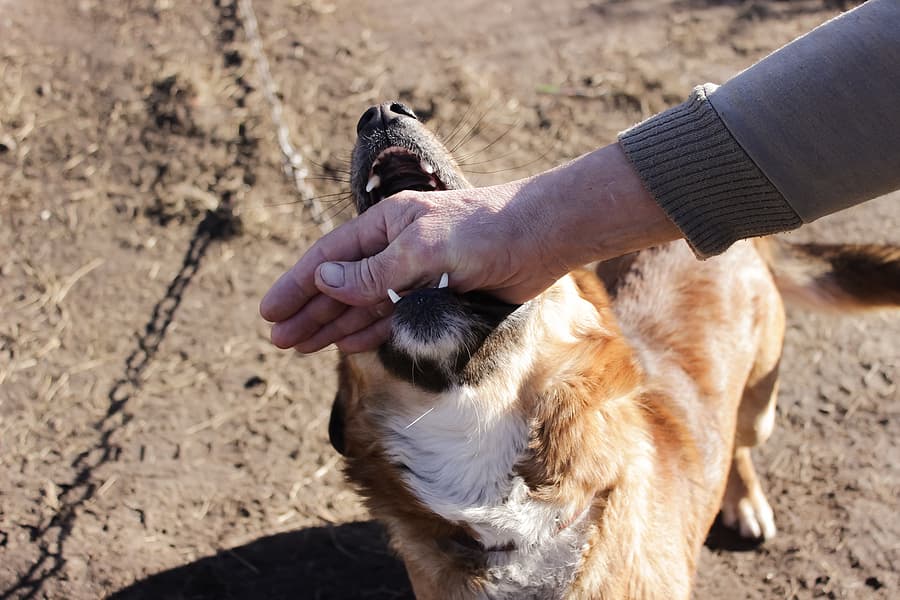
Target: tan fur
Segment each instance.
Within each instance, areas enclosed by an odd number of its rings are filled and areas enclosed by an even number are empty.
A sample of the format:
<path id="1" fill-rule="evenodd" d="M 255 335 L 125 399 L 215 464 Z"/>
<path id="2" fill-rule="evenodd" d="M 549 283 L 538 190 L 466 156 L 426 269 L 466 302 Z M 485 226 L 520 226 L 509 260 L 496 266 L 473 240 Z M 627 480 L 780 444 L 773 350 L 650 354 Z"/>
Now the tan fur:
<path id="1" fill-rule="evenodd" d="M 782 303 L 769 268 L 751 244 L 741 242 L 723 256 L 700 263 L 680 243 L 650 250 L 630 258 L 628 271 L 618 272 L 613 305 L 598 277 L 588 271 L 574 273 L 540 297 L 526 334 L 535 341 L 530 369 L 508 409 L 526 416 L 531 423 L 527 454 L 514 468 L 527 484 L 533 499 L 576 514 L 588 508 L 584 547 L 575 578 L 561 595 L 570 598 L 688 598 L 700 546 L 721 504 L 726 517 L 749 513 L 764 523 L 768 507 L 750 458 L 750 448 L 763 442 L 771 432 L 784 323 Z M 377 417 L 385 404 L 427 408 L 430 395 L 388 374 L 373 354 L 344 357 L 341 362 L 339 401 L 344 408 L 349 478 L 360 486 L 374 515 L 386 522 L 394 547 L 404 560 L 418 598 L 481 598 L 487 581 L 483 568 L 447 552 L 444 541 L 475 536 L 465 523 L 449 523 L 426 509 L 406 487 L 399 471 L 385 456 Z M 895 302 L 890 298 L 857 293 L 858 303 L 877 305 Z"/>
<path id="2" fill-rule="evenodd" d="M 771 266 L 780 291 L 793 303 L 800 304 L 818 310 L 838 311 L 897 306 L 900 302 L 900 247 L 868 244 L 842 245 L 818 244 L 791 244 L 775 238 L 764 238 L 756 241 L 757 248 Z"/>
<path id="3" fill-rule="evenodd" d="M 776 240 L 737 243 L 723 255 L 700 262 L 682 241 L 636 253 L 569 274 L 520 310 L 447 291 L 413 292 L 419 299 L 396 307 L 393 338 L 380 351 L 341 357 L 339 387 L 329 431 L 334 445 L 347 456 L 347 478 L 358 487 L 373 515 L 384 523 L 420 600 L 468 600 L 477 598 L 688 599 L 701 545 L 716 515 L 747 538 L 774 535 L 774 519 L 751 461 L 751 448 L 765 442 L 773 428 L 785 318 L 779 287 L 789 300 L 840 310 L 900 305 L 900 247 L 792 245 Z M 378 157 L 387 152 L 410 154 L 435 168 L 434 174 L 419 173 L 421 183 L 454 190 L 468 186 L 448 152 L 415 118 L 388 102 L 380 107 L 378 127 L 360 129 L 351 167 L 353 193 L 360 212 L 403 183 L 382 163 L 377 194 L 366 188 Z M 403 179 L 415 178 L 406 162 Z"/>

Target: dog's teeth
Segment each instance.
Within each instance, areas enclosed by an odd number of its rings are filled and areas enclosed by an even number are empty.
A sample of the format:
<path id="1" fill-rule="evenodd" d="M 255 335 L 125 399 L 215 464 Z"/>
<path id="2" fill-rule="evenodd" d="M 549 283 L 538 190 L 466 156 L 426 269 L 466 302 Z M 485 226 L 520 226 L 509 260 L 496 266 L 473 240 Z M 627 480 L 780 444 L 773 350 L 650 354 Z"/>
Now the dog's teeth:
<path id="1" fill-rule="evenodd" d="M 365 189 L 367 193 L 369 193 L 380 185 L 380 177 L 377 175 L 372 175 L 368 181 Z"/>
<path id="2" fill-rule="evenodd" d="M 430 187 L 435 188 L 437 188 L 437 182 L 433 179 L 431 179 L 428 183 Z"/>
<path id="3" fill-rule="evenodd" d="M 388 295 L 392 302 L 395 304 L 401 300 L 401 297 L 394 290 L 389 288 L 388 291 Z"/>
<path id="4" fill-rule="evenodd" d="M 420 162 L 420 166 L 423 172 L 427 174 L 433 174 L 435 170 L 434 167 L 424 160 Z"/>
<path id="5" fill-rule="evenodd" d="M 441 277 L 437 287 L 438 289 L 447 288 L 449 283 L 449 278 L 448 273 L 443 273 Z"/>

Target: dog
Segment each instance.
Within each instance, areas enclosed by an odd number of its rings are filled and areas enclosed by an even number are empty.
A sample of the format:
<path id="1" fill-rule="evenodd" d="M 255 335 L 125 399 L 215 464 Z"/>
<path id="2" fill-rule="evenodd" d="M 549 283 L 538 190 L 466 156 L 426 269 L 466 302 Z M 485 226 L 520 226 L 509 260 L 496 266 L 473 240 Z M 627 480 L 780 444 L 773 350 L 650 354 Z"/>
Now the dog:
<path id="1" fill-rule="evenodd" d="M 416 596 L 421 599 L 528 598 L 688 598 L 701 546 L 717 514 L 743 537 L 762 540 L 775 535 L 774 517 L 751 462 L 751 450 L 772 434 L 785 320 L 781 293 L 817 306 L 841 310 L 900 305 L 900 247 L 797 245 L 767 239 L 739 242 L 721 256 L 699 262 L 683 242 L 675 242 L 570 273 L 538 297 L 522 305 L 510 305 L 479 292 L 457 294 L 444 287 L 414 291 L 396 302 L 390 339 L 376 351 L 340 356 L 338 389 L 328 430 L 332 444 L 345 458 L 345 476 L 360 489 L 372 514 L 385 525 L 393 548 L 404 562 Z M 448 152 L 404 104 L 393 102 L 369 108 L 360 120 L 351 171 L 352 192 L 359 212 L 401 189 L 432 190 L 470 187 Z"/>

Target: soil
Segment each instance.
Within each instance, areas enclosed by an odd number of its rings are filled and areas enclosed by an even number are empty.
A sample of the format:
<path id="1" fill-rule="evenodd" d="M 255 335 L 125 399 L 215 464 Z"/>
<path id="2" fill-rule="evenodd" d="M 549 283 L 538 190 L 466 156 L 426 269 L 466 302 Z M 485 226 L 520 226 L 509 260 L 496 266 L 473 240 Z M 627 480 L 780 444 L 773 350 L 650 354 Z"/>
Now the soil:
<path id="1" fill-rule="evenodd" d="M 91 598 L 406 598 L 411 595 L 403 570 L 340 473 L 340 461 L 326 441 L 326 425 L 334 388 L 334 350 L 306 357 L 273 349 L 256 304 L 271 283 L 320 233 L 293 182 L 285 176 L 271 109 L 242 17 L 229 0 L 178 2 L 170 0 L 0 0 L 0 481 L 0 598 Z M 619 130 L 686 97 L 696 83 L 722 80 L 844 8 L 839 2 L 706 0 L 482 1 L 359 3 L 348 0 L 286 0 L 256 3 L 259 28 L 292 142 L 311 169 L 307 181 L 336 222 L 348 216 L 346 169 L 357 118 L 369 104 L 399 97 L 427 120 L 455 149 L 476 184 L 509 180 L 543 169 L 613 140 Z M 775 539 L 758 548 L 742 548 L 714 529 L 698 570 L 696 598 L 894 598 L 900 596 L 900 393 L 900 318 L 884 314 L 843 318 L 791 311 L 776 434 L 756 455 L 781 530 Z M 893 195 L 821 221 L 791 236 L 795 239 L 900 242 L 900 196 Z"/>

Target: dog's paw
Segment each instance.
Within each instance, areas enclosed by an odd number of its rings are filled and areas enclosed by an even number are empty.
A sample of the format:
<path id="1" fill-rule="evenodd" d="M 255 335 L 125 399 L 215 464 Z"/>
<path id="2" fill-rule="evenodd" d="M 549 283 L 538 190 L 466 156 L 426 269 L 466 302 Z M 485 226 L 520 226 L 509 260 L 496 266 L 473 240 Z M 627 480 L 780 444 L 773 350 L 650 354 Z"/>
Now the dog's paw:
<path id="1" fill-rule="evenodd" d="M 726 498 L 721 508 L 722 520 L 724 525 L 739 532 L 742 538 L 757 540 L 767 540 L 773 538 L 776 533 L 773 511 L 762 492 L 758 491 L 739 498 Z"/>

